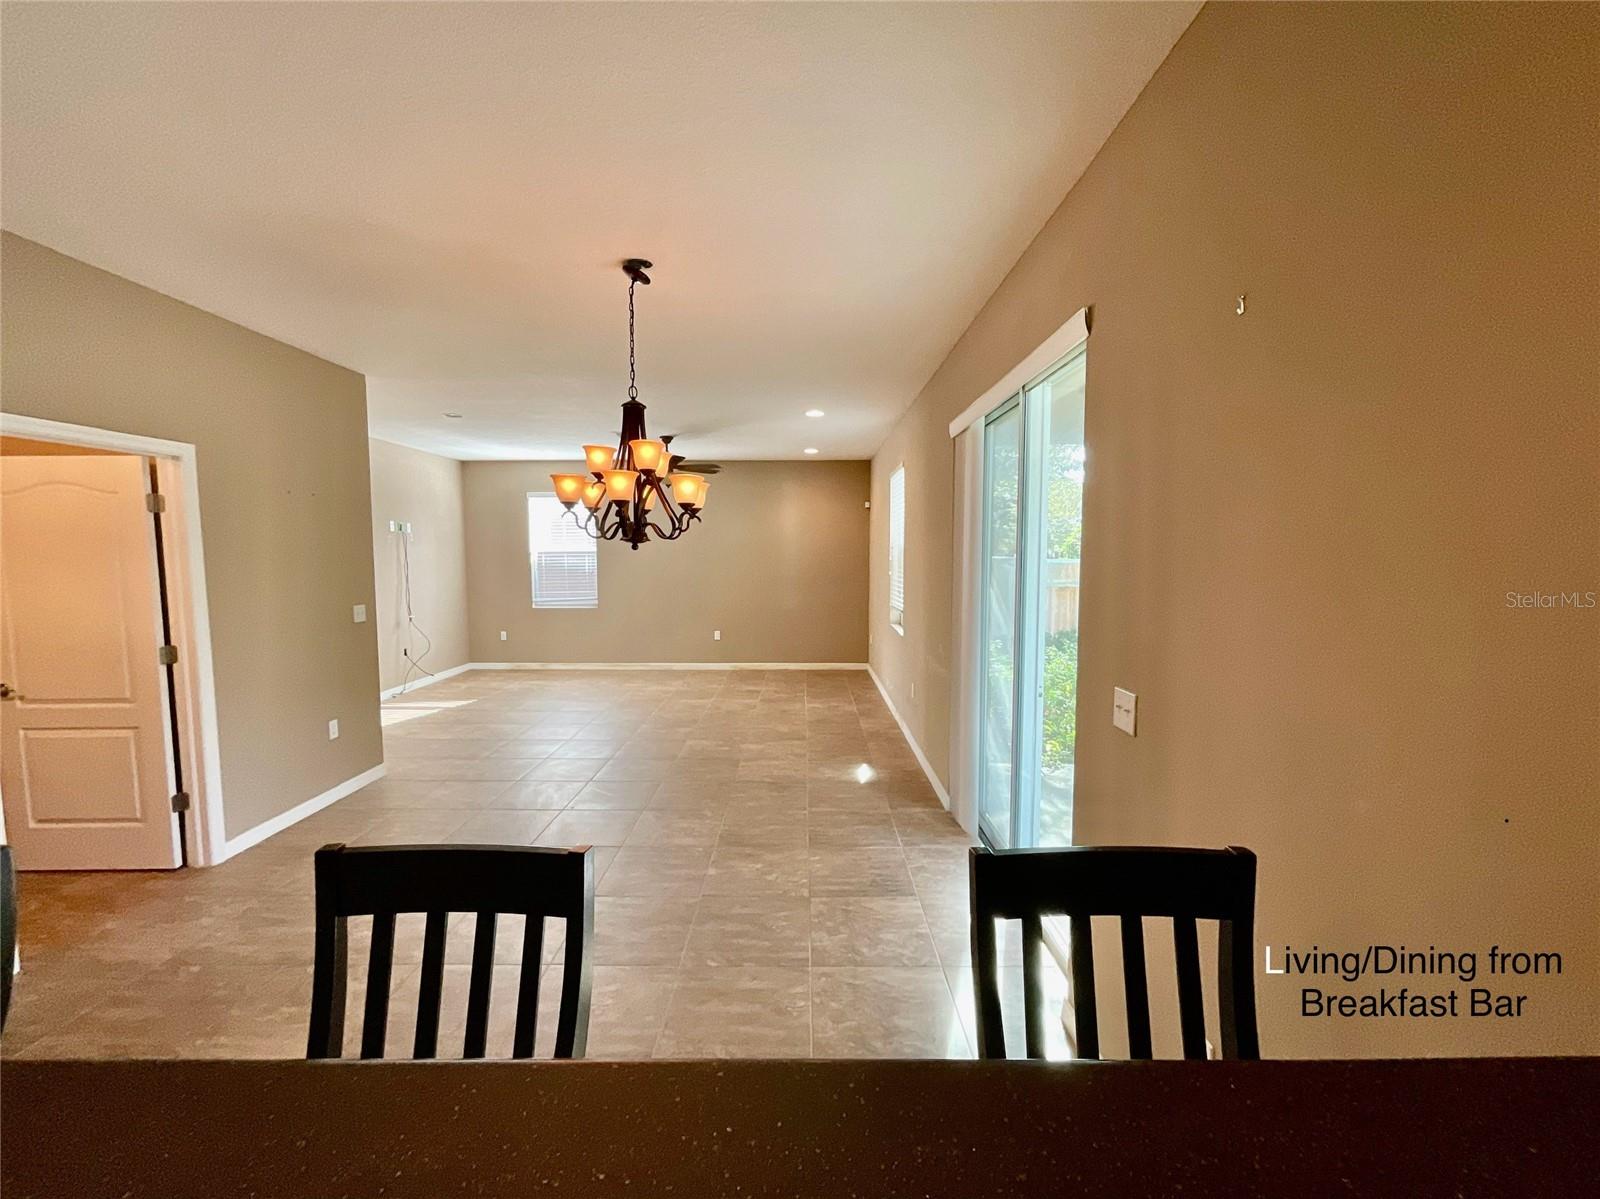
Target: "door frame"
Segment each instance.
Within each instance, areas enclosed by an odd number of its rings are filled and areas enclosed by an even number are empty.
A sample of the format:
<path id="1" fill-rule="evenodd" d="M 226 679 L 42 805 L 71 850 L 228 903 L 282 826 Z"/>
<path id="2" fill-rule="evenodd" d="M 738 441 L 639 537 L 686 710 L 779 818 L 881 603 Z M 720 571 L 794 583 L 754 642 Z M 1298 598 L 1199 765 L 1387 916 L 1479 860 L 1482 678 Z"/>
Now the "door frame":
<path id="1" fill-rule="evenodd" d="M 174 673 L 183 775 L 191 799 L 185 846 L 190 865 L 216 865 L 227 858 L 220 764 L 220 746 L 200 512 L 196 446 L 187 443 L 9 413 L 0 413 L 0 434 L 144 456 L 155 460 L 162 494 L 167 497 L 165 561 L 173 641 L 178 650 L 178 668 Z"/>

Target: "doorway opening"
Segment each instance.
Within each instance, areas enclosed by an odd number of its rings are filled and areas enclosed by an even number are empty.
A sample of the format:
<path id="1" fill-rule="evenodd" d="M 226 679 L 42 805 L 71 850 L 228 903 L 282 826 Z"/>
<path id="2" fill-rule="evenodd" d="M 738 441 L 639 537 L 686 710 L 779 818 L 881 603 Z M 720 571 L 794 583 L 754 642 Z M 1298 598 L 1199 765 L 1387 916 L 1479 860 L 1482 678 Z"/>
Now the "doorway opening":
<path id="1" fill-rule="evenodd" d="M 192 446 L 7 414 L 0 417 L 0 818 L 0 836 L 13 845 L 19 870 L 162 870 L 223 859 L 215 713 Z"/>

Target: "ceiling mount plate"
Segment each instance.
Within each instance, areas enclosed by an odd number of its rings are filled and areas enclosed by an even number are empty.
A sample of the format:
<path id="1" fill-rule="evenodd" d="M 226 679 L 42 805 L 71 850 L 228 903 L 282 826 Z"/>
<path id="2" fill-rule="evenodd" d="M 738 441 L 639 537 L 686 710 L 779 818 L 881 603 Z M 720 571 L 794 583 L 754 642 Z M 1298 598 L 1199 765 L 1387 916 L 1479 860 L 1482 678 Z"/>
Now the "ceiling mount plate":
<path id="1" fill-rule="evenodd" d="M 653 268 L 653 263 L 647 260 L 636 258 L 631 258 L 623 261 L 622 266 L 624 270 L 633 281 L 645 285 L 649 285 L 651 281 L 645 271 Z"/>

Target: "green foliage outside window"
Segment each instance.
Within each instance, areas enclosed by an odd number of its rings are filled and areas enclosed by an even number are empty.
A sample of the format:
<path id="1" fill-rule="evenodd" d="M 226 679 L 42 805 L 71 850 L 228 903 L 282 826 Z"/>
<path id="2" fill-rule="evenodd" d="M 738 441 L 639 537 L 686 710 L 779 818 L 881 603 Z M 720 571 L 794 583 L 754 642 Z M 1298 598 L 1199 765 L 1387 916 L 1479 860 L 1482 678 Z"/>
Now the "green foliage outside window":
<path id="1" fill-rule="evenodd" d="M 1042 767 L 1047 771 L 1058 770 L 1074 762 L 1077 670 L 1077 632 L 1068 628 L 1050 635 L 1045 642 L 1043 685 Z M 991 712 L 990 727 L 1010 728 L 1012 673 L 1008 643 L 996 640 L 991 646 L 987 699 Z"/>

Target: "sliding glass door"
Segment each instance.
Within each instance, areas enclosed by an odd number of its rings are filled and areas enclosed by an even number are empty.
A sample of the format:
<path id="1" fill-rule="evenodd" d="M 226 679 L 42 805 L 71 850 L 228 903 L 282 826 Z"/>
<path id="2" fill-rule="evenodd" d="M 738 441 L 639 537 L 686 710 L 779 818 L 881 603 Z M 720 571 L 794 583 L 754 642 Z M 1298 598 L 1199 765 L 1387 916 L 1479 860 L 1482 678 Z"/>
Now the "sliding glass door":
<path id="1" fill-rule="evenodd" d="M 1016 693 L 1015 678 L 1019 552 L 1023 408 L 1015 398 L 987 419 L 984 431 L 984 500 L 982 593 L 983 699 L 980 708 L 981 777 L 979 810 L 980 828 L 992 845 L 1004 848 L 1012 844 Z"/>
<path id="2" fill-rule="evenodd" d="M 1084 353 L 1079 351 L 1032 383 L 989 416 L 984 426 L 984 539 L 981 618 L 983 659 L 980 745 L 980 830 L 997 848 L 1071 844 L 1078 645 L 1078 605 L 1084 469 Z"/>

